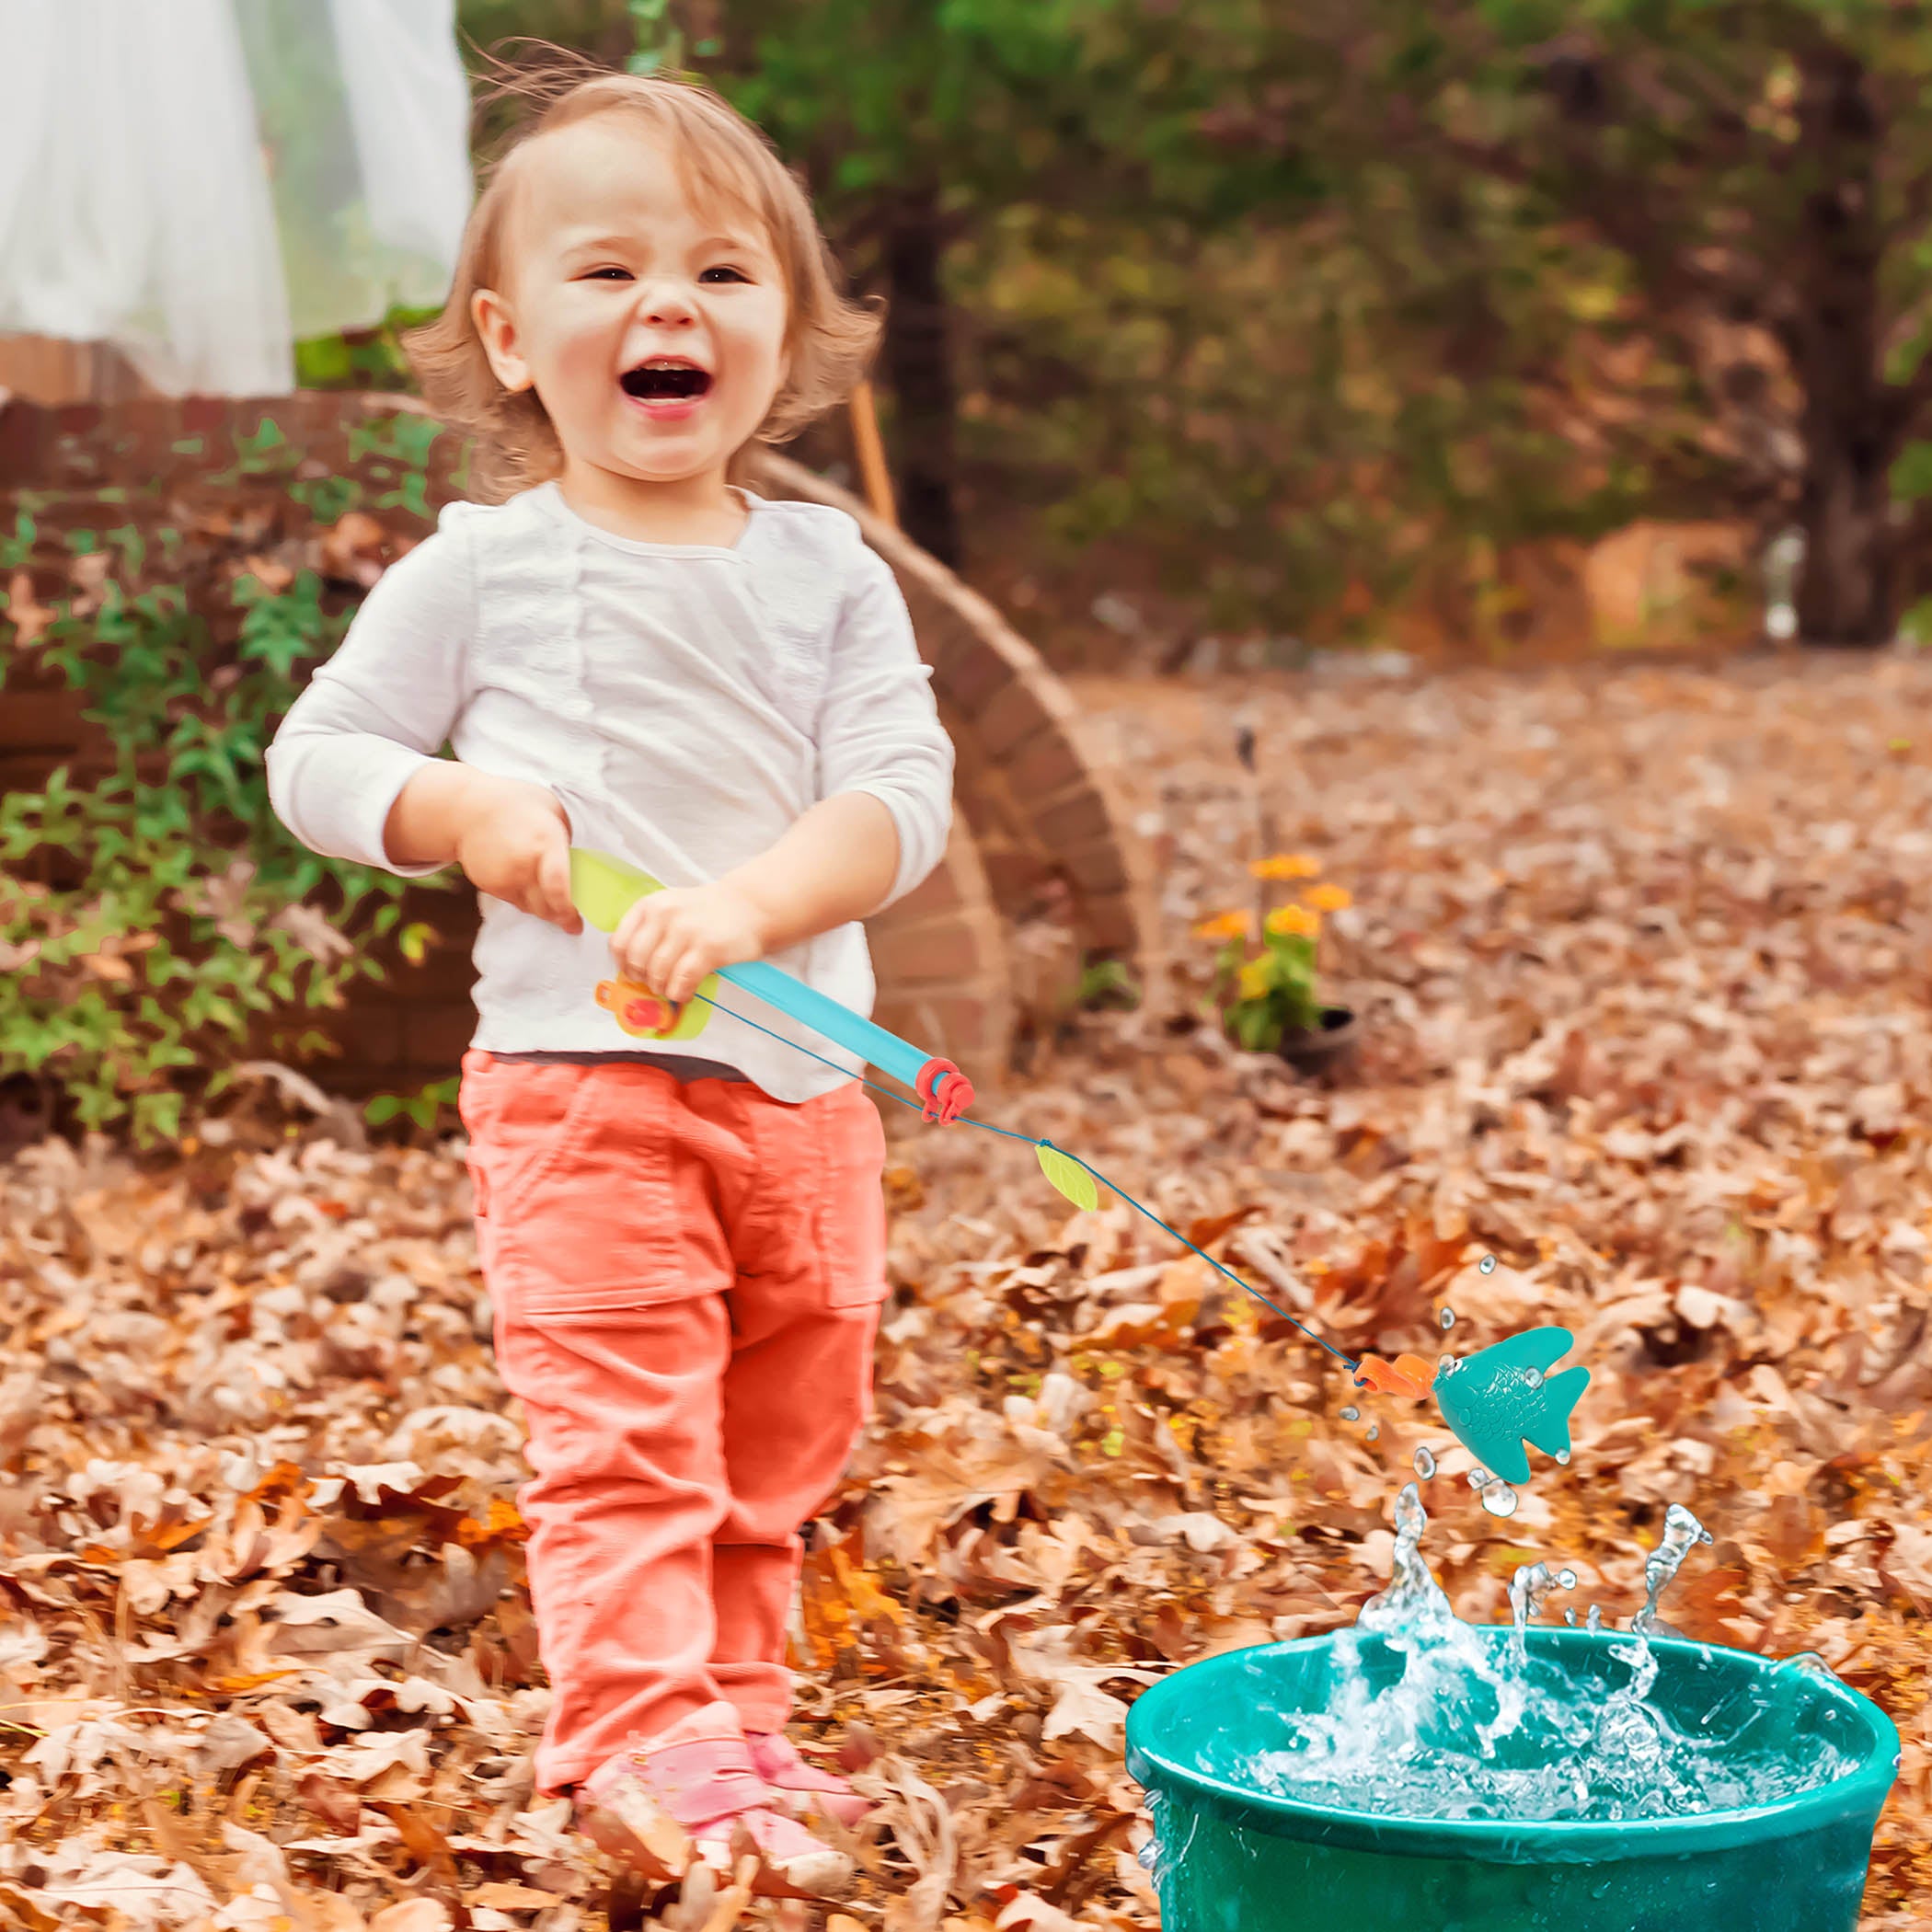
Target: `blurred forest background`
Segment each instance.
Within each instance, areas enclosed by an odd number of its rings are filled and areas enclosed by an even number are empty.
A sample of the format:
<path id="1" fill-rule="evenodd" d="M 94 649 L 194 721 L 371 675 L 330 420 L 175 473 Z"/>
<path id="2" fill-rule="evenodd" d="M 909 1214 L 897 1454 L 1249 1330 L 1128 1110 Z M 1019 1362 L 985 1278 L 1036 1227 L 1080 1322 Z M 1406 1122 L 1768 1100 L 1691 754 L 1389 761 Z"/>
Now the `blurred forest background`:
<path id="1" fill-rule="evenodd" d="M 1932 256 L 1923 230 L 1932 201 L 1932 19 L 1915 0 L 460 0 L 460 25 L 474 70 L 541 59 L 534 39 L 623 63 L 696 70 L 761 123 L 804 174 L 853 280 L 891 305 L 879 386 L 903 520 L 914 535 L 1005 604 L 1062 664 L 1296 663 L 1309 647 L 1387 640 L 1428 655 L 1449 645 L 1493 653 L 1755 637 L 1763 625 L 1823 646 L 1868 646 L 1926 629 L 1932 584 Z M 390 332 L 305 345 L 303 380 L 361 385 L 408 381 Z M 844 450 L 830 426 L 799 454 L 835 468 Z"/>

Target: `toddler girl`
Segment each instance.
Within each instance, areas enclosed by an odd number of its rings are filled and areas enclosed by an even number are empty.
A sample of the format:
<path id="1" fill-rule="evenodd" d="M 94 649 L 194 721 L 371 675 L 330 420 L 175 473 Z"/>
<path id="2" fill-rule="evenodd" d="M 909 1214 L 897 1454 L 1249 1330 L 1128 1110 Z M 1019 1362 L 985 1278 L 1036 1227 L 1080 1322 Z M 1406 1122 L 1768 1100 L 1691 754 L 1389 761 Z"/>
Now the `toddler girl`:
<path id="1" fill-rule="evenodd" d="M 447 308 L 411 345 L 431 406 L 474 437 L 484 506 L 461 503 L 371 592 L 341 648 L 293 707 L 268 756 L 275 810 L 309 847 L 414 877 L 456 861 L 481 894 L 477 1029 L 459 1096 L 500 1370 L 529 1423 L 529 1576 L 554 1702 L 535 1764 L 540 1789 L 574 1792 L 582 1828 L 656 1879 L 692 1848 L 719 1867 L 755 1847 L 761 1890 L 822 1896 L 845 1885 L 851 1861 L 805 1827 L 817 1807 L 849 1823 L 864 1803 L 789 1746 L 785 1638 L 806 1521 L 834 1485 L 864 1418 L 884 1273 L 883 1131 L 851 1061 L 744 994 L 726 1003 L 839 1063 L 832 1068 L 719 1012 L 695 1039 L 638 1049 L 596 996 L 612 972 L 683 1002 L 716 967 L 764 956 L 861 1011 L 874 990 L 860 921 L 914 887 L 940 859 L 949 823 L 952 759 L 893 578 L 838 510 L 764 500 L 733 483 L 754 443 L 780 438 L 848 392 L 875 340 L 874 318 L 841 297 L 805 196 L 761 136 L 710 92 L 672 80 L 600 75 L 555 97 L 477 201 Z M 582 925 L 569 898 L 570 845 L 604 849 L 666 881 L 608 937 Z"/>

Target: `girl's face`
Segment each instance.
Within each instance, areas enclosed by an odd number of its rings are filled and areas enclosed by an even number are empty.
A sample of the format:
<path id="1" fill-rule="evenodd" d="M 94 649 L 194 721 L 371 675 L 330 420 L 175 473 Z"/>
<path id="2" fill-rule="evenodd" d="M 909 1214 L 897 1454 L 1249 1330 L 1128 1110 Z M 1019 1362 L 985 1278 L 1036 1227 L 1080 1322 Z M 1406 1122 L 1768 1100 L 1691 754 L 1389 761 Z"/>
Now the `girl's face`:
<path id="1" fill-rule="evenodd" d="M 473 316 L 498 377 L 511 389 L 534 387 L 559 437 L 568 482 L 591 471 L 646 484 L 670 485 L 722 478 L 725 466 L 763 422 L 787 374 L 788 293 L 769 240 L 753 215 L 689 202 L 673 155 L 647 132 L 615 114 L 569 126 L 532 144 L 505 215 L 503 290 L 477 293 Z"/>

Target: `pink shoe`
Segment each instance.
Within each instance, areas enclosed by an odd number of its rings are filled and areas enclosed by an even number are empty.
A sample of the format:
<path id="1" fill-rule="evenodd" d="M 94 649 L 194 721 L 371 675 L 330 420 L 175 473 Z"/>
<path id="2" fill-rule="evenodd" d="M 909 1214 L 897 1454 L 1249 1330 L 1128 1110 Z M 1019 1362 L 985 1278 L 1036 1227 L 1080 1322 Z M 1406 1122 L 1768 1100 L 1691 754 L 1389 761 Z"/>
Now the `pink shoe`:
<path id="1" fill-rule="evenodd" d="M 846 1780 L 807 1764 L 784 1732 L 746 1732 L 753 1765 L 777 1804 L 796 1817 L 809 1818 L 816 1809 L 842 1825 L 851 1829 L 874 1809 L 870 1801 L 857 1793 Z"/>
<path id="2" fill-rule="evenodd" d="M 841 1896 L 854 1877 L 854 1862 L 770 1807 L 773 1794 L 757 1775 L 733 1708 L 721 1702 L 694 1713 L 647 1745 L 608 1760 L 577 1788 L 577 1827 L 596 1845 L 656 1883 L 679 1878 L 695 1856 L 729 1880 L 742 1856 L 754 1853 L 760 1865 L 752 1885 L 758 1894 L 818 1898 Z"/>

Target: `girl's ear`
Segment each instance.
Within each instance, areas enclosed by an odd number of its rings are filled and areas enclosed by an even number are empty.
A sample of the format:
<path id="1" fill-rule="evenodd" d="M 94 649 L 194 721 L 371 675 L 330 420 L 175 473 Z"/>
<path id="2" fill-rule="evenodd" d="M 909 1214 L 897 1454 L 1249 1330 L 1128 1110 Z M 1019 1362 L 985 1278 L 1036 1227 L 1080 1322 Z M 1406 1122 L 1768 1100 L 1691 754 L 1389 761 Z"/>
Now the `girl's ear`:
<path id="1" fill-rule="evenodd" d="M 507 390 L 515 393 L 533 387 L 533 376 L 520 351 L 517 328 L 507 302 L 495 291 L 481 288 L 473 293 L 470 305 L 471 317 L 493 371 Z"/>

